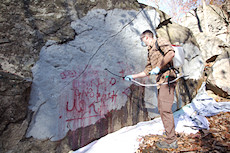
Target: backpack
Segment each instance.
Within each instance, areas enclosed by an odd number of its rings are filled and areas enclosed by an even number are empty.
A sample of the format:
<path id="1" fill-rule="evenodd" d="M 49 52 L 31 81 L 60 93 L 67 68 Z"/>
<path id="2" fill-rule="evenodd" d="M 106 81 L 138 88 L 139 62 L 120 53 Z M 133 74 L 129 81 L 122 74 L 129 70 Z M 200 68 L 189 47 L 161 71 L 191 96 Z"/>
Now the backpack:
<path id="1" fill-rule="evenodd" d="M 173 48 L 175 52 L 175 55 L 173 59 L 173 66 L 174 68 L 178 68 L 182 66 L 184 63 L 185 56 L 184 55 L 184 51 L 182 46 L 172 45 Z M 156 44 L 155 42 L 156 47 L 161 53 L 164 57 L 164 53 L 159 46 L 157 41 L 156 39 Z"/>

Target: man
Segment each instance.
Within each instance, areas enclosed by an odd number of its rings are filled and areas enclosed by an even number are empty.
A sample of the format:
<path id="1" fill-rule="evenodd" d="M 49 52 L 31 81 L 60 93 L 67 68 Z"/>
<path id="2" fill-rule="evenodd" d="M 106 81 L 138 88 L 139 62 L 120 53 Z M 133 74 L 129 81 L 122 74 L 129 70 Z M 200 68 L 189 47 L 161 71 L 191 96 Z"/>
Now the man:
<path id="1" fill-rule="evenodd" d="M 162 148 L 172 148 L 174 149 L 178 147 L 176 138 L 174 120 L 173 115 L 172 108 L 174 97 L 174 92 L 176 83 L 160 85 L 161 83 L 168 82 L 171 80 L 175 79 L 176 75 L 173 69 L 172 70 L 173 64 L 172 60 L 175 54 L 174 50 L 169 41 L 165 40 L 166 39 L 158 38 L 157 40 L 153 37 L 153 33 L 149 30 L 147 30 L 142 33 L 140 39 L 141 37 L 142 46 L 146 46 L 148 47 L 148 51 L 147 64 L 144 70 L 138 74 L 128 75 L 125 78 L 125 80 L 130 80 L 138 78 L 145 77 L 151 75 L 156 75 L 156 80 L 159 85 L 158 88 L 158 108 L 165 130 L 165 132 L 166 136 L 165 141 L 159 142 L 156 143 L 157 147 Z M 158 43 L 159 48 L 160 46 L 161 51 L 156 48 L 158 48 L 156 45 L 156 40 Z"/>

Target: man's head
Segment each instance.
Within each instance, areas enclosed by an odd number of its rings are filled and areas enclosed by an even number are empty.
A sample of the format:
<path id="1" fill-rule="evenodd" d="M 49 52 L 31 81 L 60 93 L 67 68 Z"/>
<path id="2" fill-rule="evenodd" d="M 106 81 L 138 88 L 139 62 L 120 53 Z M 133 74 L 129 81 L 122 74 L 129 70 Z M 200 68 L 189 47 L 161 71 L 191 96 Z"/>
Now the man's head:
<path id="1" fill-rule="evenodd" d="M 141 35 L 140 37 L 142 44 L 142 46 L 149 46 L 151 43 L 153 39 L 153 32 L 149 30 L 145 30 Z"/>

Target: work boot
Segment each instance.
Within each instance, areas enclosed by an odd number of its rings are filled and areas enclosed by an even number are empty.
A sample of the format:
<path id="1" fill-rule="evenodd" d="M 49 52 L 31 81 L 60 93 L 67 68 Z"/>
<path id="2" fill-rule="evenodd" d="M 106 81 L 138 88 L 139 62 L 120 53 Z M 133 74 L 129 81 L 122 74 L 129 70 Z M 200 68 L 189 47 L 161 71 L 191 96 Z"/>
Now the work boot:
<path id="1" fill-rule="evenodd" d="M 168 142 L 162 141 L 160 141 L 156 143 L 156 146 L 161 149 L 174 149 L 178 148 L 177 141 L 175 141 L 170 144 L 166 143 Z"/>

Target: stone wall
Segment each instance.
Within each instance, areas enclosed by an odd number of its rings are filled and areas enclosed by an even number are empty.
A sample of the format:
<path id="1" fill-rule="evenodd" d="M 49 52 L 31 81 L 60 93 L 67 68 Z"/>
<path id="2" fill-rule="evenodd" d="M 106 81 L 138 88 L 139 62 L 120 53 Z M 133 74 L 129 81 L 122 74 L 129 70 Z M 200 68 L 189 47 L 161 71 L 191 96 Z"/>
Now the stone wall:
<path id="1" fill-rule="evenodd" d="M 70 25 L 72 21 L 80 18 L 86 15 L 89 10 L 97 8 L 102 8 L 107 10 L 116 8 L 133 9 L 137 9 L 138 5 L 137 1 L 131 0 L 127 1 L 111 0 L 106 1 L 102 0 L 98 1 L 69 1 L 59 0 L 54 3 L 53 1 L 44 1 L 38 0 L 34 1 L 28 0 L 23 0 L 17 1 L 14 0 L 10 1 L 5 1 L 0 4 L 0 9 L 1 13 L 0 18 L 0 47 L 1 51 L 0 56 L 1 66 L 0 64 L 0 69 L 19 75 L 19 76 L 30 77 L 32 76 L 31 72 L 31 68 L 35 63 L 38 59 L 39 53 L 41 48 L 47 40 L 54 40 L 59 43 L 64 43 L 68 41 L 73 40 L 76 34 Z"/>
<path id="2" fill-rule="evenodd" d="M 4 148 L 14 148 L 17 143 L 24 137 L 26 130 L 28 126 L 29 120 L 25 120 L 27 117 L 29 112 L 28 111 L 28 103 L 30 95 L 30 87 L 32 82 L 27 80 L 25 80 L 21 77 L 14 74 L 9 73 L 1 71 L 0 72 L 0 100 L 1 98 L 0 107 L 0 141 L 0 152 L 4 152 Z"/>
<path id="3" fill-rule="evenodd" d="M 145 67 L 147 53 L 145 48 L 141 47 L 139 40 L 139 34 L 147 28 L 150 28 L 148 22 L 145 22 L 145 17 L 140 11 L 115 9 L 107 11 L 103 9 L 96 9 L 91 11 L 84 17 L 71 23 L 77 34 L 75 39 L 64 44 L 59 44 L 54 41 L 48 41 L 42 49 L 40 53 L 40 58 L 32 69 L 33 75 L 34 76 L 29 109 L 34 112 L 30 126 L 27 132 L 27 137 L 31 136 L 40 139 L 50 138 L 53 142 L 64 138 L 69 130 L 78 133 L 78 129 L 83 132 L 76 139 L 81 140 L 74 147 L 79 147 L 110 132 L 117 130 L 122 127 L 135 124 L 139 121 L 143 121 L 148 119 L 148 113 L 145 108 L 145 104 L 144 97 L 145 93 L 143 89 L 137 86 L 131 86 L 133 83 L 125 81 L 121 78 L 109 73 L 109 71 L 118 75 L 123 76 L 141 71 Z M 146 12 L 152 15 L 151 19 L 155 25 L 159 22 L 159 18 L 154 10 L 150 10 Z M 109 114 L 112 114 L 113 121 L 111 120 Z M 122 118 L 116 121 L 115 117 Z M 90 133 L 87 129 L 93 128 Z M 145 80 L 138 80 L 143 82 Z"/>

